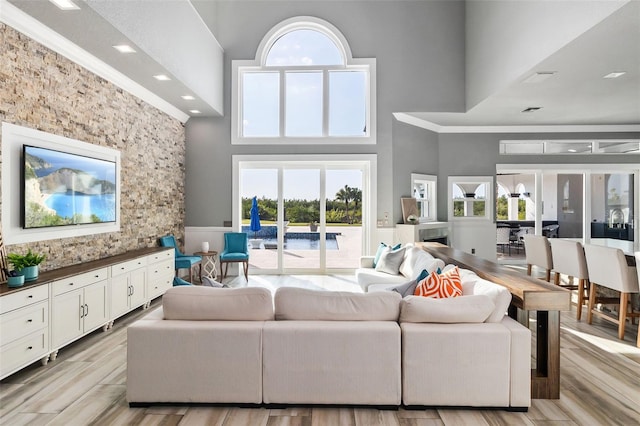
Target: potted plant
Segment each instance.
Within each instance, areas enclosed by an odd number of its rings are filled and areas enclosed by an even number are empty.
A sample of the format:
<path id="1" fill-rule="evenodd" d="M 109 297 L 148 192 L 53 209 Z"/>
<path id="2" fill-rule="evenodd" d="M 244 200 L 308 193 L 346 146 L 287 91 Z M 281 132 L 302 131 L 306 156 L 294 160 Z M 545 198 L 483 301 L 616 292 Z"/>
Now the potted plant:
<path id="1" fill-rule="evenodd" d="M 8 262 L 13 265 L 15 271 L 24 275 L 24 280 L 27 282 L 36 280 L 39 274 L 39 264 L 45 260 L 46 256 L 34 253 L 29 249 L 26 255 L 22 255 L 15 253 L 11 253 L 7 255 Z"/>
<path id="2" fill-rule="evenodd" d="M 317 232 L 318 226 L 317 222 L 315 221 L 309 223 L 311 233 L 312 232 Z"/>
<path id="3" fill-rule="evenodd" d="M 6 274 L 8 287 L 19 287 L 23 285 L 25 281 L 24 280 L 24 276 L 21 271 L 19 272 L 15 270 L 10 271 L 5 268 L 4 270 Z"/>

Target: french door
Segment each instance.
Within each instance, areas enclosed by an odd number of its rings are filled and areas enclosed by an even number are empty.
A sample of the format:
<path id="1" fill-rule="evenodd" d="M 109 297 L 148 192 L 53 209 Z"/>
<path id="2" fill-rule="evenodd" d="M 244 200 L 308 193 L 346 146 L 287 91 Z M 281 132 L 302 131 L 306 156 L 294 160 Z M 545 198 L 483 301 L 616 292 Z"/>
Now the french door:
<path id="1" fill-rule="evenodd" d="M 359 267 L 359 259 L 368 243 L 372 219 L 372 173 L 375 169 L 375 156 L 326 155 L 322 156 L 266 156 L 234 156 L 234 180 L 233 184 L 234 212 L 234 228 L 249 233 L 250 249 L 250 267 L 254 274 L 309 273 L 327 273 L 350 272 Z M 251 204 L 254 196 L 257 200 L 261 227 L 259 231 L 251 230 L 250 219 Z"/>

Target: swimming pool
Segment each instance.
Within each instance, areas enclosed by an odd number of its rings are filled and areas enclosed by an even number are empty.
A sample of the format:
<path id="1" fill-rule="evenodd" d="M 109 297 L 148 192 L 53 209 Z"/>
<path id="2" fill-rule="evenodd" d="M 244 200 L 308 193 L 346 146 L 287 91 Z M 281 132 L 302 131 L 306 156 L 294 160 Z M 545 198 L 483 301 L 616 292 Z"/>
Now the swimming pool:
<path id="1" fill-rule="evenodd" d="M 286 233 L 284 239 L 284 248 L 290 250 L 318 250 L 320 244 L 319 233 L 295 233 Z M 326 233 L 326 250 L 337 250 L 339 249 L 336 237 L 340 233 Z M 266 249 L 277 249 L 277 238 L 267 238 L 262 240 L 262 246 Z"/>

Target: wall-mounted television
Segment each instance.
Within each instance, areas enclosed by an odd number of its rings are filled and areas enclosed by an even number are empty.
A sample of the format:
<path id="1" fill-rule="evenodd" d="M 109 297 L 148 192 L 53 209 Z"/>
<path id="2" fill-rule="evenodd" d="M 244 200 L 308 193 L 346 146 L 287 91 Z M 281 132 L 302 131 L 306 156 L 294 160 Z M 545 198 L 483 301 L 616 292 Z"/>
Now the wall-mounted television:
<path id="1" fill-rule="evenodd" d="M 22 163 L 22 226 L 26 229 L 116 222 L 118 212 L 117 193 L 117 162 L 34 146 L 24 144 L 23 148 Z"/>

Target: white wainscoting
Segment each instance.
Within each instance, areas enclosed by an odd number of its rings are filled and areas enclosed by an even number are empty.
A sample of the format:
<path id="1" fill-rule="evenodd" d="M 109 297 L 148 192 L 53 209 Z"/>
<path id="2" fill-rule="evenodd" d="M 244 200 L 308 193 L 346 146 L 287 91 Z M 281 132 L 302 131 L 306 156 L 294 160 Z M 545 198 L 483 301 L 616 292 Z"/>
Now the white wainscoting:
<path id="1" fill-rule="evenodd" d="M 224 248 L 224 232 L 233 232 L 233 228 L 227 227 L 185 227 L 185 252 L 189 254 L 202 250 L 202 242 L 209 241 L 210 250 L 220 253 Z M 238 275 L 237 264 L 231 264 L 229 270 L 229 275 Z M 218 274 L 222 274 L 218 260 L 216 263 Z"/>

